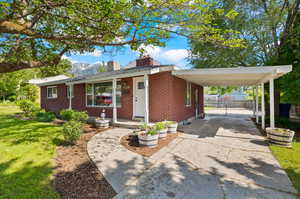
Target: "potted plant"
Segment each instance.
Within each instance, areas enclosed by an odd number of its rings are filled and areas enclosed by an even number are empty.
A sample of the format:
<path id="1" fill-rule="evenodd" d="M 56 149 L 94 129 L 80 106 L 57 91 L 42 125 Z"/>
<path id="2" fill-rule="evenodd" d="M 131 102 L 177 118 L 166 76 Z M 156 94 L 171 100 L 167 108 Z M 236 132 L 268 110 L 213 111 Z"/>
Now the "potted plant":
<path id="1" fill-rule="evenodd" d="M 291 145 L 295 132 L 288 129 L 278 128 L 267 128 L 266 130 L 267 132 L 267 136 L 270 143 L 275 144 L 281 146 L 287 147 L 291 147 Z"/>
<path id="2" fill-rule="evenodd" d="M 156 147 L 158 143 L 158 139 L 159 135 L 157 130 L 153 127 L 147 126 L 149 125 L 144 124 L 141 128 L 140 134 L 139 132 L 138 135 L 138 140 L 140 145 L 143 146 L 152 147 Z"/>
<path id="3" fill-rule="evenodd" d="M 177 131 L 178 123 L 175 121 L 165 121 L 165 123 L 168 129 L 167 132 L 170 133 L 176 133 Z"/>
<path id="4" fill-rule="evenodd" d="M 163 122 L 157 122 L 154 127 L 158 132 L 160 140 L 161 139 L 165 139 L 167 137 L 167 133 L 168 129 L 165 123 Z"/>

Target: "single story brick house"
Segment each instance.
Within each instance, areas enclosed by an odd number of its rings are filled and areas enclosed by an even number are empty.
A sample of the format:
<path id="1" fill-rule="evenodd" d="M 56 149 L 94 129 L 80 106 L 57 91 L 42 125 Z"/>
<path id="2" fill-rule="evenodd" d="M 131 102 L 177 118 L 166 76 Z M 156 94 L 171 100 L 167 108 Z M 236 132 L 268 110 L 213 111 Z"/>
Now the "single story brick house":
<path id="1" fill-rule="evenodd" d="M 132 120 L 142 118 L 146 122 L 154 122 L 158 121 L 169 120 L 181 122 L 193 118 L 201 116 L 204 112 L 203 97 L 203 88 L 201 85 L 187 81 L 172 74 L 172 71 L 176 70 L 175 65 L 157 65 L 151 57 L 147 56 L 136 60 L 136 67 L 121 69 L 118 63 L 112 61 L 108 63 L 108 72 L 102 72 L 95 75 L 77 77 L 39 83 L 41 93 L 41 107 L 47 111 L 58 113 L 62 110 L 69 108 L 80 111 L 86 111 L 91 116 L 99 117 L 102 111 L 105 110 L 106 116 L 113 119 L 113 123 L 120 119 Z"/>

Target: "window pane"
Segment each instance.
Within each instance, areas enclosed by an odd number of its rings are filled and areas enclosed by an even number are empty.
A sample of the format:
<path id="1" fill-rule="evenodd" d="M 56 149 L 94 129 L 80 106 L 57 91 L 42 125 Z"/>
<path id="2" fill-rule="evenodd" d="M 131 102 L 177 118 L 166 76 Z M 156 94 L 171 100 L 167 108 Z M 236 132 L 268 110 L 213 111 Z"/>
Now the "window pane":
<path id="1" fill-rule="evenodd" d="M 53 98 L 57 98 L 57 87 L 53 87 L 52 90 L 52 96 Z"/>
<path id="2" fill-rule="evenodd" d="M 145 82 L 138 82 L 138 89 L 144 89 L 145 88 L 144 83 Z"/>
<path id="3" fill-rule="evenodd" d="M 106 82 L 104 83 L 100 83 L 94 84 L 94 102 L 96 106 L 112 106 L 112 82 Z"/>
<path id="4" fill-rule="evenodd" d="M 93 84 L 86 84 L 86 94 L 88 95 L 92 95 L 93 94 L 92 85 Z"/>
<path id="5" fill-rule="evenodd" d="M 187 82 L 186 93 L 186 106 L 190 106 L 191 104 L 191 83 Z"/>
<path id="6" fill-rule="evenodd" d="M 117 82 L 116 97 L 116 104 L 119 108 L 121 105 L 121 101 L 122 89 L 121 82 Z"/>
<path id="7" fill-rule="evenodd" d="M 88 106 L 92 106 L 93 104 L 93 96 L 91 95 L 87 95 L 87 104 Z"/>
<path id="8" fill-rule="evenodd" d="M 52 88 L 47 88 L 47 94 L 48 98 L 52 98 Z"/>

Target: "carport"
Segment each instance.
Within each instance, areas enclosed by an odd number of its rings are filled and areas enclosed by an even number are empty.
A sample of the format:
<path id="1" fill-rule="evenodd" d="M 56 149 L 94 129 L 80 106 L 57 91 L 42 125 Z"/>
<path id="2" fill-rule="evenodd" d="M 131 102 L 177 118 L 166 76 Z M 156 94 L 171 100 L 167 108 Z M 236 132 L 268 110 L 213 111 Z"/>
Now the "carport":
<path id="1" fill-rule="evenodd" d="M 270 103 L 270 127 L 275 129 L 274 103 L 274 80 L 292 71 L 292 65 L 287 65 L 283 66 L 269 66 L 247 67 L 223 68 L 194 69 L 180 70 L 176 70 L 172 71 L 172 75 L 176 76 L 185 80 L 199 85 L 206 86 L 251 86 L 256 87 L 256 110 L 254 113 L 256 117 L 256 121 L 258 122 L 260 116 L 262 119 L 262 128 L 265 129 L 265 102 L 264 95 L 262 95 L 261 100 L 261 109 L 259 112 L 258 99 L 258 87 L 262 87 L 261 88 L 262 93 L 264 93 L 264 84 L 269 82 Z"/>

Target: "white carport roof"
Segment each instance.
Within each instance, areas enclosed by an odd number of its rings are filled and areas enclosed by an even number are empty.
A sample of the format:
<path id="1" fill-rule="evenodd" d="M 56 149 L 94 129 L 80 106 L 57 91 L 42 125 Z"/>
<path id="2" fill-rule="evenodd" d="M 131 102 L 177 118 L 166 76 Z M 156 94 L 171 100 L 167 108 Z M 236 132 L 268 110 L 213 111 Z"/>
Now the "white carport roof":
<path id="1" fill-rule="evenodd" d="M 224 68 L 195 69 L 177 70 L 172 71 L 173 75 L 186 80 L 193 83 L 204 86 L 249 86 L 258 85 L 266 82 L 271 79 L 275 79 L 280 77 L 289 72 L 293 70 L 291 65 L 287 65 L 285 66 L 268 66 L 246 67 Z"/>

